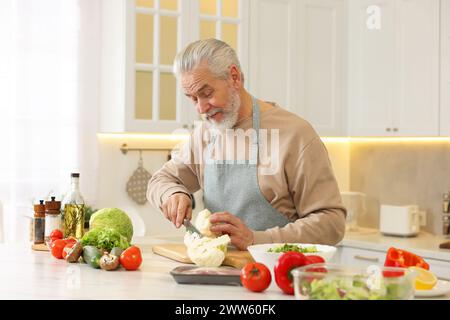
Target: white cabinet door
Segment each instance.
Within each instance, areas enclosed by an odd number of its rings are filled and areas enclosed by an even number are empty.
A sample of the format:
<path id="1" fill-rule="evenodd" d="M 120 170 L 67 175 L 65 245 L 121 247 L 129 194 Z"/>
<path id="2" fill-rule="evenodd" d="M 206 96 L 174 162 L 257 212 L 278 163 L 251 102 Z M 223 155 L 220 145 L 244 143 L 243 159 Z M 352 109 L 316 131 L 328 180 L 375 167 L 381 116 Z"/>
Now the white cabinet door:
<path id="1" fill-rule="evenodd" d="M 343 136 L 345 132 L 343 123 L 345 112 L 344 108 L 345 78 L 344 74 L 345 34 L 344 10 L 345 2 L 341 0 L 252 0 L 250 4 L 251 20 L 250 32 L 249 77 L 251 93 L 260 98 L 270 101 L 274 101 L 310 122 L 321 136 Z"/>
<path id="2" fill-rule="evenodd" d="M 440 12 L 439 0 L 397 0 L 397 14 L 396 67 L 397 77 L 394 124 L 394 130 L 400 136 L 439 136 L 439 72 L 440 24 L 439 20 Z"/>
<path id="3" fill-rule="evenodd" d="M 351 266 L 355 266 L 363 268 L 366 268 L 373 265 L 380 266 L 384 265 L 386 253 L 385 252 L 363 249 L 348 247 L 340 247 L 340 262 L 345 265 Z"/>
<path id="4" fill-rule="evenodd" d="M 350 132 L 352 136 L 439 136 L 439 7 L 439 0 L 349 0 L 349 108 L 349 116 Z"/>
<path id="5" fill-rule="evenodd" d="M 442 0 L 441 3 L 441 97 L 440 132 L 440 136 L 450 136 L 450 0 Z"/>
<path id="6" fill-rule="evenodd" d="M 345 29 L 345 2 L 341 0 L 303 0 L 298 2 L 299 7 L 297 23 L 298 32 L 297 36 L 299 52 L 296 61 L 296 67 L 297 82 L 293 84 L 296 90 L 297 98 L 292 107 L 295 112 L 310 122 L 321 136 L 341 136 L 347 134 L 344 128 L 345 112 L 345 48 L 346 44 Z"/>
<path id="7" fill-rule="evenodd" d="M 273 101 L 288 109 L 292 107 L 296 102 L 296 93 L 293 85 L 296 81 L 296 65 L 298 61 L 296 58 L 296 50 L 295 45 L 297 36 L 296 23 L 297 0 L 251 0 L 250 5 L 250 36 L 249 73 L 248 79 L 250 92 L 257 97 L 269 101 Z"/>
<path id="8" fill-rule="evenodd" d="M 395 107 L 394 101 L 395 69 L 395 0 L 348 0 L 348 28 L 349 32 L 348 69 L 349 86 L 348 90 L 349 104 L 349 131 L 351 136 L 380 136 L 391 135 L 393 122 L 393 115 L 392 111 Z"/>
<path id="9" fill-rule="evenodd" d="M 188 23 L 188 11 L 187 2 L 181 1 L 166 2 L 158 0 L 153 1 L 131 0 L 102 0 L 102 31 L 101 44 L 102 48 L 101 65 L 101 90 L 100 97 L 101 119 L 101 132 L 157 132 L 170 133 L 192 123 L 193 119 L 191 112 L 183 111 L 181 105 L 183 97 L 172 71 L 172 63 L 175 55 L 187 42 L 189 32 Z"/>

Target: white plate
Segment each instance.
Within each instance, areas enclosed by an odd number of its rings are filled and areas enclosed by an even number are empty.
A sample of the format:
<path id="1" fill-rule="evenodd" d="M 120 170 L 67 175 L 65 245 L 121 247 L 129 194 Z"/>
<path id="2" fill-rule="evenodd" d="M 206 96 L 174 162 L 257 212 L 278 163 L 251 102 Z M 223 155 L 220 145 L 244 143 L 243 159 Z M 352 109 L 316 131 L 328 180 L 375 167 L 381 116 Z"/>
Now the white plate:
<path id="1" fill-rule="evenodd" d="M 439 279 L 436 285 L 433 289 L 429 290 L 415 290 L 415 296 L 418 297 L 435 297 L 445 295 L 449 293 L 450 293 L 450 281 L 440 280 Z"/>

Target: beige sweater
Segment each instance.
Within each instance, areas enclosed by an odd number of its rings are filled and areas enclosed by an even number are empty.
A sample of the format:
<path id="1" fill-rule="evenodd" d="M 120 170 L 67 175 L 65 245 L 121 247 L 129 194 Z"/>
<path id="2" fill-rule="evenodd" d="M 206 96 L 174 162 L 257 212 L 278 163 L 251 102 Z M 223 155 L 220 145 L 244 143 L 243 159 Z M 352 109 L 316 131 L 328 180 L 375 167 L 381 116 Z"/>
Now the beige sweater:
<path id="1" fill-rule="evenodd" d="M 269 139 L 261 139 L 260 154 L 277 155 L 278 166 L 274 160 L 269 163 L 266 156 L 258 165 L 258 178 L 260 190 L 269 203 L 292 222 L 281 228 L 272 228 L 265 231 L 254 231 L 254 244 L 286 242 L 313 243 L 335 245 L 344 237 L 346 210 L 342 203 L 339 190 L 325 146 L 310 124 L 301 118 L 275 105 L 275 107 L 261 114 L 261 129 L 267 129 Z M 147 198 L 158 209 L 166 199 L 176 192 L 194 193 L 203 187 L 203 178 L 204 166 L 202 153 L 211 138 L 204 123 L 194 131 L 189 142 L 173 153 L 173 158 L 154 174 L 149 183 Z M 222 144 L 217 148 L 218 152 L 213 154 L 214 159 L 230 159 L 230 154 L 224 151 L 233 137 L 228 136 L 221 140 Z M 248 117 L 236 124 L 235 129 L 252 129 L 252 118 Z M 271 137 L 278 135 L 270 129 L 278 129 L 279 139 L 279 150 L 272 146 Z M 238 160 L 244 156 L 242 152 L 238 153 Z M 245 154 L 245 160 L 250 156 L 248 150 Z M 260 155 L 260 159 L 265 155 Z"/>

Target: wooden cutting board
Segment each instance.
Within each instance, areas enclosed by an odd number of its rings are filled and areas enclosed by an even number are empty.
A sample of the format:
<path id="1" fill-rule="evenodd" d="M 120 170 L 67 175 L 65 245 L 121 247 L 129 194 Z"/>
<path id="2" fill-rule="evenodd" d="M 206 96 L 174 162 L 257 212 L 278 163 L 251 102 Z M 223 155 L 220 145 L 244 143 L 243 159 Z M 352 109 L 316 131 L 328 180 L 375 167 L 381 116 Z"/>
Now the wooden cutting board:
<path id="1" fill-rule="evenodd" d="M 50 251 L 50 250 L 46 244 L 32 244 L 32 246 L 31 246 L 33 250 L 38 251 Z"/>
<path id="2" fill-rule="evenodd" d="M 152 249 L 154 253 L 161 256 L 166 257 L 179 262 L 189 264 L 193 264 L 187 254 L 187 250 L 184 244 L 162 244 L 153 246 Z M 254 262 L 254 261 L 251 255 L 248 251 L 239 251 L 235 249 L 228 249 L 225 259 L 221 265 L 228 266 L 240 269 L 244 266 L 249 262 Z"/>

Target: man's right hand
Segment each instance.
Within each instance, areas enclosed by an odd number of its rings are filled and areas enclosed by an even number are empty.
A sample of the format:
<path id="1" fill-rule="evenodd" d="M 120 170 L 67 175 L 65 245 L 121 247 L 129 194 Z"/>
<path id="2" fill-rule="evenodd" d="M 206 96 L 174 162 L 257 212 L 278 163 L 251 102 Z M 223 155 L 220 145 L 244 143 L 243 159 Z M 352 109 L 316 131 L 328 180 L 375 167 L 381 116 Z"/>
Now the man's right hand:
<path id="1" fill-rule="evenodd" d="M 184 193 L 175 193 L 168 198 L 162 205 L 161 208 L 165 217 L 170 221 L 178 228 L 180 228 L 185 218 L 190 220 L 192 217 L 192 202 L 191 197 Z"/>

